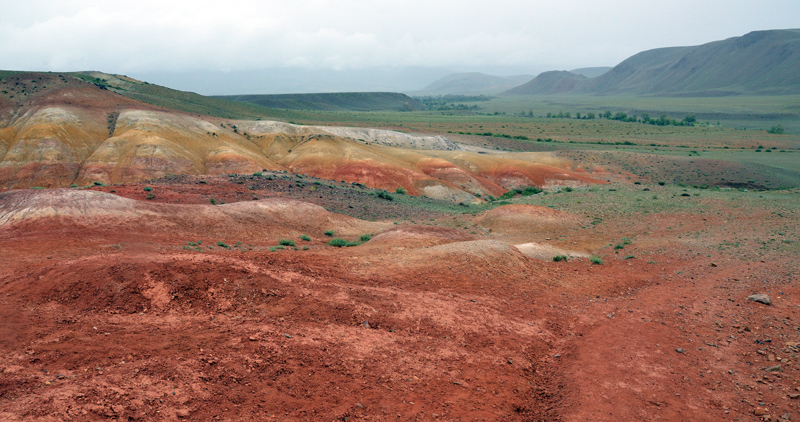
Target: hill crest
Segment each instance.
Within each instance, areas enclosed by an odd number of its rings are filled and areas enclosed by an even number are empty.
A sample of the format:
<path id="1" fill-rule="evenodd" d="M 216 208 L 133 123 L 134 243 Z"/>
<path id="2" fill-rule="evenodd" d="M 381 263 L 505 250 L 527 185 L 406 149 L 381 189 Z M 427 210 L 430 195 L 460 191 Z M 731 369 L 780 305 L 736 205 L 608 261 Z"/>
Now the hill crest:
<path id="1" fill-rule="evenodd" d="M 578 81 L 572 72 L 545 72 L 527 83 L 505 92 L 514 95 L 576 94 L 676 96 L 718 96 L 747 94 L 756 95 L 800 94 L 800 36 L 800 29 L 755 31 L 742 36 L 696 46 L 660 48 L 641 52 L 630 57 L 599 77 Z"/>

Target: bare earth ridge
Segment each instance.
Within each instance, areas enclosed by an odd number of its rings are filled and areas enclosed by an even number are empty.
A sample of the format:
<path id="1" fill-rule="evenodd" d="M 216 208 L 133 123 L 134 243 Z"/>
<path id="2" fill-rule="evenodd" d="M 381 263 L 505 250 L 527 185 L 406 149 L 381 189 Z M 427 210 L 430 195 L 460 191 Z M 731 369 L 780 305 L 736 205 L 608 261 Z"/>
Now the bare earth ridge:
<path id="1" fill-rule="evenodd" d="M 721 239 L 757 222 L 767 233 L 787 220 L 736 207 L 720 214 L 661 212 L 644 221 L 609 218 L 594 226 L 581 216 L 536 205 L 508 205 L 477 215 L 426 214 L 435 224 L 371 222 L 331 213 L 316 205 L 285 198 L 280 179 L 258 187 L 259 200 L 240 198 L 227 178 L 179 179 L 151 182 L 155 198 L 147 200 L 140 184 L 97 187 L 93 190 L 13 190 L 0 193 L 0 244 L 4 263 L 0 269 L 0 420 L 265 420 L 683 420 L 754 420 L 754 411 L 796 417 L 798 323 L 792 254 L 765 251 L 760 259 L 743 259 L 751 250 L 728 253 L 715 248 Z M 594 266 L 582 254 L 561 263 L 526 253 L 522 243 L 602 255 L 606 263 Z M 635 240 L 622 251 L 637 256 L 628 260 L 595 240 L 613 238 L 622 233 Z M 372 239 L 357 247 L 329 247 L 325 230 L 350 241 L 368 233 Z M 769 293 L 772 306 L 745 300 L 753 292 Z M 217 195 L 225 187 L 224 204 L 209 205 L 205 195 Z M 318 189 L 318 200 L 332 201 L 339 191 Z M 713 207 L 717 199 L 698 199 Z M 702 227 L 702 237 L 687 236 Z"/>

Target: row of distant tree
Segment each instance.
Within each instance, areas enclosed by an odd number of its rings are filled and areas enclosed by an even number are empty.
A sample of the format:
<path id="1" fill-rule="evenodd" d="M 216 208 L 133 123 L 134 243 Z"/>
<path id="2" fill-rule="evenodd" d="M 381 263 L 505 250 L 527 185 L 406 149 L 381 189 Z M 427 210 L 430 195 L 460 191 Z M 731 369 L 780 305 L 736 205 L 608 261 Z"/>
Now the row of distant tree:
<path id="1" fill-rule="evenodd" d="M 429 96 L 413 97 L 417 100 L 425 105 L 428 110 L 442 111 L 453 110 L 469 110 L 474 111 L 479 109 L 478 104 L 468 105 L 463 102 L 477 102 L 488 101 L 492 98 L 484 95 L 445 95 L 443 96 Z"/>
<path id="2" fill-rule="evenodd" d="M 579 112 L 573 116 L 570 112 L 547 113 L 546 118 L 557 118 L 591 120 L 598 118 L 627 122 L 648 124 L 660 126 L 693 126 L 697 121 L 695 114 L 689 114 L 682 120 L 671 118 L 664 114 L 657 118 L 653 118 L 647 113 L 642 113 L 641 116 L 633 115 L 629 115 L 624 112 L 619 112 L 613 113 L 607 110 L 602 113 L 596 114 L 592 112 L 583 114 Z M 523 112 L 522 114 L 530 117 L 534 116 L 531 110 L 527 114 Z"/>

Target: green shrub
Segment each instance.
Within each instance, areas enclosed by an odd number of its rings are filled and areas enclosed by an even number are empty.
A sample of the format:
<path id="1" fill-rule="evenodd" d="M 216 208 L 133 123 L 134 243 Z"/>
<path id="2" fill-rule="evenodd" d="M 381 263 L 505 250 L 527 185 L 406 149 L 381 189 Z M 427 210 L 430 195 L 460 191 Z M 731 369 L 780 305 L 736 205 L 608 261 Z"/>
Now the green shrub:
<path id="1" fill-rule="evenodd" d="M 148 192 L 152 191 L 152 188 L 148 186 L 146 186 L 142 189 L 146 192 Z"/>
<path id="2" fill-rule="evenodd" d="M 146 198 L 146 199 L 151 200 L 156 197 L 155 196 L 152 192 L 150 194 L 149 192 Z"/>
<path id="3" fill-rule="evenodd" d="M 392 201 L 394 198 L 387 192 L 388 191 L 382 190 L 377 193 L 377 197 L 383 199 L 390 201 Z"/>
<path id="4" fill-rule="evenodd" d="M 510 199 L 517 195 L 525 196 L 529 196 L 543 192 L 534 186 L 529 186 L 523 189 L 512 189 L 508 191 L 499 197 L 496 198 L 496 200 L 503 200 Z"/>
<path id="5" fill-rule="evenodd" d="M 373 235 L 367 234 L 360 236 L 360 241 L 362 242 L 366 242 L 370 240 L 371 240 L 372 236 Z"/>
<path id="6" fill-rule="evenodd" d="M 301 239 L 305 241 L 311 241 L 311 238 L 307 235 L 303 235 L 299 237 L 301 238 Z"/>
<path id="7" fill-rule="evenodd" d="M 286 246 L 292 246 L 292 247 L 296 246 L 295 242 L 291 240 L 287 239 L 280 239 L 279 241 L 279 245 Z"/>
<path id="8" fill-rule="evenodd" d="M 328 244 L 329 246 L 340 247 L 344 247 L 348 245 L 348 243 L 346 240 L 338 238 L 333 238 Z"/>
<path id="9" fill-rule="evenodd" d="M 568 260 L 568 256 L 564 255 L 558 255 L 553 258 L 553 262 L 566 261 Z"/>
<path id="10" fill-rule="evenodd" d="M 216 200 L 213 198 L 211 198 L 210 201 L 211 204 L 214 205 L 216 204 Z"/>
<path id="11" fill-rule="evenodd" d="M 602 265 L 604 261 L 598 256 L 591 256 L 590 259 L 591 264 Z"/>
<path id="12" fill-rule="evenodd" d="M 221 247 L 230 249 L 230 246 L 229 246 L 223 242 L 219 241 L 216 244 Z"/>
<path id="13" fill-rule="evenodd" d="M 332 237 L 334 235 L 334 231 L 330 230 L 326 231 L 324 233 L 325 236 Z"/>
<path id="14" fill-rule="evenodd" d="M 784 128 L 780 125 L 776 125 L 769 129 L 767 132 L 771 134 L 783 134 L 784 132 Z"/>
<path id="15" fill-rule="evenodd" d="M 402 187 L 398 187 L 397 189 L 396 187 L 395 193 L 400 195 L 404 195 L 408 192 Z"/>

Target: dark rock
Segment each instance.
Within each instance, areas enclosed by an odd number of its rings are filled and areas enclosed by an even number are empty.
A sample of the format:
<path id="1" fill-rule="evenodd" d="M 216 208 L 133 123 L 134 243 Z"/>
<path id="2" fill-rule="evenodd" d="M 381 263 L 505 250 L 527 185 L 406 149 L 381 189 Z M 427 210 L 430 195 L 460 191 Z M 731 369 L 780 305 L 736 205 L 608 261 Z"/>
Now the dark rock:
<path id="1" fill-rule="evenodd" d="M 765 294 L 755 294 L 748 296 L 748 298 L 746 299 L 753 301 L 767 305 L 771 305 L 771 300 L 769 296 Z"/>

